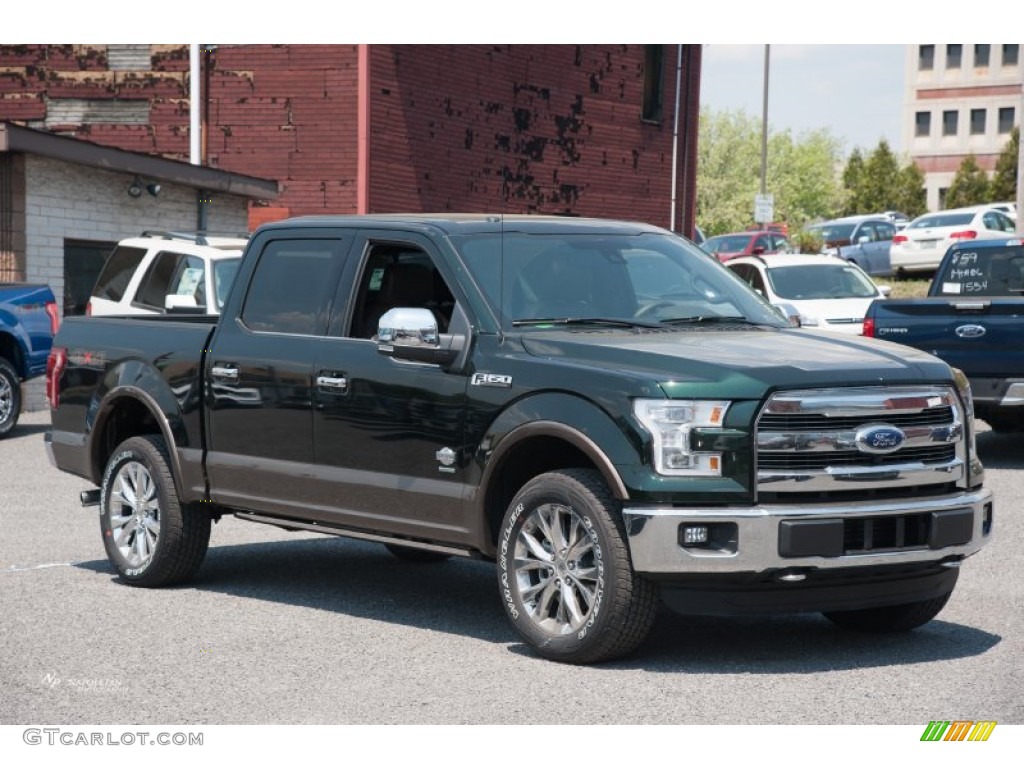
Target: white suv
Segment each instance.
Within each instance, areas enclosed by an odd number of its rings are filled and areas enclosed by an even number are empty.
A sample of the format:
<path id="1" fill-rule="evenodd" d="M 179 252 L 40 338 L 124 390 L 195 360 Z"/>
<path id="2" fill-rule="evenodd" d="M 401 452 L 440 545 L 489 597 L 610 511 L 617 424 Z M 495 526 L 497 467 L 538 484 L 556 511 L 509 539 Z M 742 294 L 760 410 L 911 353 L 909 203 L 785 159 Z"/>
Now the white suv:
<path id="1" fill-rule="evenodd" d="M 212 314 L 219 314 L 238 268 L 247 237 L 215 237 L 206 235 L 163 232 L 144 232 L 141 236 L 123 240 L 111 252 L 97 281 L 87 306 L 86 315 L 106 315 L 161 314 L 172 310 Z"/>

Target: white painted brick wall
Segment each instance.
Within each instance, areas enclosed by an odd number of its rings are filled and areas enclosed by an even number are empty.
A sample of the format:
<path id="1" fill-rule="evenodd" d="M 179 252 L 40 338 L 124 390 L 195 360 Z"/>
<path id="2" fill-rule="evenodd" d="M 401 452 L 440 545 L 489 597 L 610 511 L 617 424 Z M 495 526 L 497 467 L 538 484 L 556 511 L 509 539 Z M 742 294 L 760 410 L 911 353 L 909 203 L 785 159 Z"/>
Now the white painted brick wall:
<path id="1" fill-rule="evenodd" d="M 26 279 L 30 282 L 43 282 L 49 284 L 62 311 L 64 284 L 64 239 L 115 241 L 140 234 L 146 230 L 195 231 L 197 217 L 197 191 L 192 188 L 160 182 L 162 188 L 158 198 L 145 192 L 138 198 L 131 197 L 127 191 L 135 175 L 87 167 L 43 157 L 26 156 Z M 248 229 L 247 199 L 236 195 L 215 194 L 208 215 L 208 229 L 213 232 L 243 232 Z M 24 384 L 24 410 L 45 409 L 45 379 L 39 378 Z"/>

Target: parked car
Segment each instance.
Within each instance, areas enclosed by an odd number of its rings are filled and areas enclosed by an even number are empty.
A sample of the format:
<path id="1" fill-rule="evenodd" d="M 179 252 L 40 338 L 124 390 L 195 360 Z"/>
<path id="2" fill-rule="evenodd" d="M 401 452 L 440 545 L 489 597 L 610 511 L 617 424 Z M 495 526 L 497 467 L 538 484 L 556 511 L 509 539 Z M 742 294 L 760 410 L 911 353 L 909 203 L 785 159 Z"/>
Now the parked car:
<path id="1" fill-rule="evenodd" d="M 1015 222 L 1005 214 L 988 205 L 981 205 L 948 210 L 923 215 L 915 219 L 893 239 L 891 254 L 891 267 L 899 273 L 932 272 L 938 267 L 944 255 L 951 245 L 968 240 L 1005 238 L 1015 232 Z"/>
<path id="2" fill-rule="evenodd" d="M 724 263 L 734 258 L 741 256 L 783 253 L 789 253 L 791 249 L 789 242 L 780 232 L 762 230 L 758 231 L 733 233 L 714 236 L 706 240 L 701 247 Z"/>
<path id="3" fill-rule="evenodd" d="M 864 335 L 915 347 L 938 357 L 964 373 L 970 382 L 975 413 L 997 431 L 1024 431 L 1024 241 L 1018 238 L 957 242 L 950 247 L 934 276 L 927 297 L 889 300 L 872 304 L 865 318 Z"/>
<path id="4" fill-rule="evenodd" d="M 879 214 L 892 222 L 898 231 L 906 227 L 910 221 L 910 217 L 899 211 L 894 211 L 890 210 Z"/>
<path id="5" fill-rule="evenodd" d="M 823 250 L 825 254 L 838 256 L 859 266 L 870 275 L 885 276 L 892 274 L 890 263 L 890 247 L 896 232 L 896 225 L 885 215 L 852 216 L 835 219 L 810 225 L 807 230 L 823 242 Z"/>
<path id="6" fill-rule="evenodd" d="M 889 287 L 878 287 L 858 265 L 833 256 L 780 255 L 769 259 L 744 257 L 731 260 L 726 266 L 772 304 L 782 310 L 787 317 L 798 318 L 801 326 L 856 335 L 861 335 L 865 313 L 874 300 L 885 298 L 889 293 Z"/>
<path id="7" fill-rule="evenodd" d="M 43 375 L 47 370 L 47 360 L 59 322 L 58 309 L 53 292 L 47 285 L 10 283 L 0 283 L 0 438 L 5 437 L 16 426 L 21 410 L 21 382 Z"/>
<path id="8" fill-rule="evenodd" d="M 163 232 L 144 232 L 141 236 L 121 241 L 108 257 L 87 305 L 86 315 L 122 315 L 161 314 L 171 310 L 208 314 L 219 314 L 240 262 L 241 253 L 247 241 L 247 237 L 216 237 L 207 235 Z"/>

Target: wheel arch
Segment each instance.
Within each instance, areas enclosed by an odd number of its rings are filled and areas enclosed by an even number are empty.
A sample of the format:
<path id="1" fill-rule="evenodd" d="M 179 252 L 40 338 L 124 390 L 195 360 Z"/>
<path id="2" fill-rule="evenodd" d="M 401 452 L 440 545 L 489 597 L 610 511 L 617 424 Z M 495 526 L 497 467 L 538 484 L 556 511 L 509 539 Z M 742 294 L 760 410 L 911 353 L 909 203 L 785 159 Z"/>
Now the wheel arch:
<path id="1" fill-rule="evenodd" d="M 521 487 L 533 477 L 548 471 L 572 468 L 592 468 L 601 475 L 613 498 L 621 502 L 629 498 L 629 492 L 617 465 L 639 461 L 639 452 L 617 423 L 595 404 L 578 396 L 561 393 L 547 393 L 521 401 L 496 420 L 482 442 L 479 454 L 484 462 L 477 499 L 478 511 L 484 523 L 483 551 L 494 555 L 502 519 L 509 503 Z"/>
<path id="2" fill-rule="evenodd" d="M 124 440 L 134 436 L 157 433 L 162 436 L 167 446 L 175 487 L 179 497 L 184 499 L 181 469 L 176 432 L 183 433 L 183 426 L 179 423 L 176 431 L 164 408 L 146 391 L 135 386 L 125 385 L 115 387 L 107 392 L 97 406 L 90 433 L 89 457 L 92 480 L 98 485 L 102 482 L 103 473 L 111 455 Z"/>

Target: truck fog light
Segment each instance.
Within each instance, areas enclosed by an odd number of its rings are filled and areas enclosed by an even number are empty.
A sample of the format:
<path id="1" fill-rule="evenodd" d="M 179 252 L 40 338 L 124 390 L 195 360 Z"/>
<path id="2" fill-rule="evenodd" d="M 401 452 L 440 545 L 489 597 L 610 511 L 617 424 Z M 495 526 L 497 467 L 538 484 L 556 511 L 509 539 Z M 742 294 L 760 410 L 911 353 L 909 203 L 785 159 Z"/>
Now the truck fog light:
<path id="1" fill-rule="evenodd" d="M 709 539 L 707 526 L 684 526 L 682 534 L 683 544 L 690 546 L 700 544 L 706 544 Z"/>

